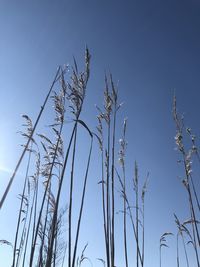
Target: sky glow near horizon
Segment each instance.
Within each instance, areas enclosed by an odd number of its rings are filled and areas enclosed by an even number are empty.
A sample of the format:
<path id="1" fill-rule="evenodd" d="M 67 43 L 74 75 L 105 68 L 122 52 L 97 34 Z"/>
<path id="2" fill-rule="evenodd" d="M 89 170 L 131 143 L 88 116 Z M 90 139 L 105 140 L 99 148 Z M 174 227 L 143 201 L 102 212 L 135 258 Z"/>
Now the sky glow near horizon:
<path id="1" fill-rule="evenodd" d="M 174 91 L 176 92 L 178 109 L 185 117 L 186 125 L 192 128 L 198 138 L 200 134 L 200 126 L 198 121 L 200 94 L 200 0 L 160 0 L 96 1 L 92 0 L 22 1 L 8 1 L 2 0 L 0 5 L 0 120 L 0 194 L 4 188 L 20 154 L 23 139 L 17 133 L 21 128 L 22 123 L 21 114 L 28 114 L 34 121 L 58 66 L 72 63 L 74 55 L 81 69 L 84 59 L 84 48 L 87 43 L 91 54 L 91 75 L 88 86 L 86 100 L 82 117 L 91 129 L 95 129 L 97 122 L 95 104 L 101 106 L 103 101 L 104 71 L 112 73 L 114 81 L 118 84 L 120 101 L 125 103 L 119 113 L 118 128 L 118 140 L 122 133 L 123 118 L 128 116 L 127 135 L 128 146 L 126 160 L 128 176 L 132 179 L 134 161 L 137 159 L 141 180 L 150 172 L 150 179 L 146 199 L 146 267 L 159 267 L 159 238 L 165 231 L 176 232 L 173 212 L 183 220 L 188 218 L 187 197 L 181 183 L 183 172 L 177 162 L 179 155 L 175 149 L 175 127 L 172 115 L 172 103 Z M 99 152 L 95 144 L 91 167 L 80 241 L 80 251 L 88 241 L 87 255 L 95 267 L 103 266 L 96 259 L 105 257 L 101 208 L 101 191 L 99 186 L 100 168 L 97 164 Z M 7 239 L 11 242 L 13 237 L 11 229 L 15 232 L 14 212 L 20 208 L 16 198 L 21 189 L 21 178 L 18 174 L 4 208 L 0 212 L 0 239 Z M 163 250 L 163 267 L 176 266 L 175 237 L 168 237 L 168 243 L 171 248 Z M 10 248 L 0 245 L 0 259 L 5 259 L 4 264 L 0 261 L 0 267 L 10 267 Z M 119 258 L 117 267 L 123 267 L 124 260 L 120 245 L 122 238 L 120 232 L 120 222 L 115 229 L 119 240 L 117 248 Z M 81 141 L 83 144 L 86 138 L 84 134 Z M 48 115 L 48 111 L 44 116 L 44 122 Z M 46 125 L 41 130 L 47 132 Z M 200 184 L 197 179 L 198 190 Z M 52 102 L 47 107 L 51 108 Z"/>

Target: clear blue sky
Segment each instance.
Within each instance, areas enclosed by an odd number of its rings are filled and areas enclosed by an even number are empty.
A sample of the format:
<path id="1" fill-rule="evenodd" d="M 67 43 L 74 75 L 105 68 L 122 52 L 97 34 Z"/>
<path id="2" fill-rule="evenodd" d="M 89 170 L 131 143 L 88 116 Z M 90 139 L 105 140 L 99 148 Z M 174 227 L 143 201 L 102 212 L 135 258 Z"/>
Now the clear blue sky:
<path id="1" fill-rule="evenodd" d="M 176 178 L 183 173 L 176 163 L 177 153 L 174 149 L 175 128 L 172 116 L 172 102 L 174 89 L 177 95 L 179 111 L 184 112 L 188 124 L 198 135 L 200 130 L 198 118 L 200 93 L 200 0 L 131 0 L 127 1 L 111 0 L 69 0 L 17 1 L 1 0 L 0 6 L 0 157 L 0 193 L 5 186 L 9 175 L 9 170 L 13 169 L 20 152 L 19 146 L 21 139 L 16 133 L 20 128 L 22 121 L 19 114 L 29 114 L 34 120 L 41 105 L 46 92 L 58 65 L 72 62 L 72 56 L 76 56 L 77 62 L 82 63 L 85 44 L 89 47 L 92 56 L 91 71 L 91 78 L 89 82 L 86 103 L 84 110 L 85 120 L 94 130 L 96 119 L 96 112 L 94 104 L 101 105 L 103 97 L 104 79 L 104 71 L 111 71 L 115 81 L 119 83 L 120 99 L 125 103 L 119 117 L 122 122 L 123 117 L 128 117 L 128 130 L 127 137 L 128 141 L 127 162 L 128 173 L 131 178 L 134 160 L 138 161 L 141 177 L 150 171 L 150 182 L 147 195 L 147 203 L 146 212 L 147 220 L 146 267 L 157 267 L 159 262 L 158 256 L 159 236 L 166 231 L 175 231 L 173 216 L 174 211 L 183 219 L 187 219 L 186 198 L 180 180 Z M 102 239 L 103 227 L 99 219 L 100 201 L 100 189 L 97 184 L 100 174 L 96 175 L 91 171 L 87 202 L 90 212 L 85 214 L 83 228 L 82 243 L 89 241 L 88 254 L 95 266 L 99 266 L 95 258 L 104 257 L 103 243 Z M 12 211 L 15 207 L 14 203 L 20 184 L 20 178 L 13 184 L 12 195 L 8 199 L 6 206 L 0 215 L 1 219 L 1 226 L 0 239 L 10 235 L 2 227 L 8 225 L 12 228 Z M 165 251 L 163 267 L 175 266 L 174 240 L 168 242 L 173 249 Z M 4 248 L 0 246 L 0 256 L 1 260 Z M 0 265 L 4 267 L 10 266 L 8 261 L 4 265 Z M 119 266 L 123 266 L 123 262 L 119 261 Z M 94 171 L 96 166 L 91 166 Z"/>

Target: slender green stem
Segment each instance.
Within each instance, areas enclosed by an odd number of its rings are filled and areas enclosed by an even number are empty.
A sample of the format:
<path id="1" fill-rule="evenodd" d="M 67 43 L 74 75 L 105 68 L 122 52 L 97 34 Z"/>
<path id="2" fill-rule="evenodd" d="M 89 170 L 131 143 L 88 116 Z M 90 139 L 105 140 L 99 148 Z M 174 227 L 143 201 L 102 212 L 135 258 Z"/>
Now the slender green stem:
<path id="1" fill-rule="evenodd" d="M 73 189 L 74 177 L 74 173 L 75 155 L 76 150 L 77 132 L 77 126 L 76 128 L 74 138 L 73 152 L 72 159 L 71 173 L 70 186 L 70 192 L 69 209 L 68 217 L 69 223 L 68 240 L 68 266 L 71 267 L 71 260 L 72 242 L 72 213 L 73 195 Z"/>
<path id="2" fill-rule="evenodd" d="M 114 192 L 115 186 L 115 179 L 114 175 L 115 163 L 115 143 L 116 125 L 116 117 L 117 111 L 116 102 L 115 104 L 114 111 L 113 128 L 112 145 L 112 161 L 111 174 L 111 178 L 112 186 L 111 184 L 112 192 L 112 222 L 111 233 L 112 231 L 111 238 L 111 266 L 114 267 L 115 265 L 115 190 Z"/>
<path id="3" fill-rule="evenodd" d="M 83 189 L 82 194 L 81 205 L 79 213 L 78 223 L 77 228 L 75 241 L 73 257 L 72 263 L 72 267 L 75 267 L 76 254 L 77 250 L 78 243 L 79 237 L 80 228 L 82 216 L 84 204 L 86 188 L 88 177 L 88 175 L 90 163 L 92 151 L 93 141 L 93 137 L 91 137 L 91 141 L 89 154 L 88 159 L 86 170 L 84 181 Z"/>
<path id="4" fill-rule="evenodd" d="M 13 267 L 15 266 L 15 262 L 17 246 L 18 237 L 19 231 L 21 220 L 21 219 L 23 212 L 23 206 L 26 196 L 25 198 L 25 193 L 27 186 L 28 178 L 28 174 L 30 165 L 31 157 L 31 150 L 29 153 L 27 166 L 26 171 L 24 183 L 23 190 L 21 197 L 20 209 L 19 212 L 17 226 L 15 237 L 15 241 L 13 251 L 13 261 L 12 265 Z M 19 258 L 19 256 L 21 253 L 22 252 L 18 251 L 17 258 Z M 27 219 L 27 214 L 28 210 L 26 210 L 26 217 Z M 29 203 L 26 204 L 29 205 Z M 32 149 L 32 144 L 31 147 Z M 24 223 L 25 225 L 25 220 Z M 27 200 L 28 202 L 28 199 Z"/>
<path id="5" fill-rule="evenodd" d="M 127 226 L 127 210 L 126 195 L 127 195 L 126 192 L 126 179 L 125 168 L 124 163 L 122 167 L 123 171 L 123 188 L 124 194 L 123 201 L 124 209 L 123 220 L 124 236 L 124 247 L 125 259 L 126 267 L 128 267 L 128 259 L 127 242 L 127 228 L 126 230 Z"/>

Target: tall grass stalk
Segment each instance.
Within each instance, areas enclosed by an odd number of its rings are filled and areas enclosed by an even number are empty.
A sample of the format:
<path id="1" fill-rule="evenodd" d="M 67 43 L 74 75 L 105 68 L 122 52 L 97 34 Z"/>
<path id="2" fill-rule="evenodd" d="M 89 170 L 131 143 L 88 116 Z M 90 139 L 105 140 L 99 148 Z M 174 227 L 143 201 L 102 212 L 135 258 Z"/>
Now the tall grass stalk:
<path id="1" fill-rule="evenodd" d="M 136 223 L 136 232 L 137 240 L 139 240 L 139 217 L 138 212 L 139 208 L 138 197 L 139 199 L 138 192 L 139 188 L 138 181 L 138 169 L 136 161 L 135 164 L 135 173 L 133 183 L 134 183 L 135 199 L 136 206 L 135 209 L 136 215 L 135 213 Z M 139 267 L 139 253 L 137 249 L 136 258 L 136 266 Z"/>
<path id="2" fill-rule="evenodd" d="M 15 266 L 16 253 L 17 255 L 17 261 L 18 263 L 19 255 L 21 254 L 21 250 L 22 248 L 19 244 L 19 249 L 17 249 L 17 247 L 18 237 L 21 220 L 22 215 L 25 215 L 24 219 L 23 217 L 24 222 L 24 226 L 26 225 L 26 221 L 28 212 L 29 203 L 29 199 L 25 194 L 25 193 L 27 186 L 28 180 L 28 176 L 30 164 L 31 156 L 31 152 L 29 152 L 27 167 L 24 183 L 23 187 L 23 191 L 21 195 L 20 194 L 21 199 L 20 208 L 18 216 L 17 226 L 16 230 L 14 246 L 13 251 L 13 261 L 12 266 Z M 20 237 L 23 237 L 23 232 L 25 231 L 22 231 L 22 236 Z M 18 265 L 17 263 L 16 266 Z"/>
<path id="3" fill-rule="evenodd" d="M 126 188 L 126 180 L 125 161 L 125 156 L 127 143 L 126 142 L 126 132 L 127 124 L 126 120 L 124 120 L 123 129 L 123 134 L 122 139 L 119 140 L 120 144 L 119 161 L 122 167 L 122 172 L 123 180 L 121 180 L 122 191 L 123 201 L 123 226 L 124 244 L 124 249 L 125 261 L 126 267 L 128 267 L 128 263 L 127 238 L 127 202 L 126 195 L 127 197 Z M 118 176 L 119 178 L 119 175 Z"/>
<path id="4" fill-rule="evenodd" d="M 32 219 L 33 213 L 36 213 L 37 203 L 38 187 L 38 183 L 40 168 L 40 154 L 38 151 L 36 154 L 36 171 L 34 175 L 32 176 L 33 184 L 33 196 L 32 196 L 30 212 L 28 221 L 27 232 L 26 236 L 25 247 L 23 257 L 22 267 L 24 267 L 25 266 L 27 250 L 28 250 L 28 244 L 30 236 L 31 226 Z"/>
<path id="5" fill-rule="evenodd" d="M 78 70 L 76 62 L 75 63 L 75 67 L 73 70 L 73 74 L 71 78 L 72 82 L 72 85 L 68 84 L 68 88 L 69 92 L 68 95 L 68 99 L 71 101 L 72 105 L 71 104 L 72 113 L 75 117 L 75 121 L 67 150 L 65 157 L 63 166 L 60 179 L 57 195 L 55 205 L 55 209 L 53 215 L 52 226 L 51 243 L 51 247 L 47 256 L 47 258 L 46 267 L 50 267 L 51 265 L 52 254 L 55 236 L 55 227 L 57 219 L 58 207 L 60 199 L 62 186 L 65 172 L 68 160 L 70 150 L 76 131 L 78 124 L 79 117 L 81 113 L 84 99 L 85 98 L 86 88 L 89 77 L 89 71 L 90 55 L 88 50 L 86 47 L 85 62 L 85 72 L 80 74 L 79 76 L 78 71 Z M 71 229 L 68 230 L 71 231 Z"/>
<path id="6" fill-rule="evenodd" d="M 198 228 L 196 215 L 194 202 L 193 200 L 193 196 L 191 188 L 191 174 L 192 170 L 191 163 L 191 155 L 192 151 L 190 149 L 187 154 L 183 141 L 183 132 L 184 128 L 183 119 L 182 117 L 181 119 L 177 112 L 176 98 L 174 95 L 173 108 L 173 113 L 174 119 L 176 126 L 176 136 L 175 138 L 176 144 L 182 156 L 182 160 L 184 167 L 185 177 L 183 180 L 183 184 L 185 187 L 188 194 L 189 204 L 189 208 L 191 216 L 191 220 L 193 229 L 193 237 L 195 241 L 195 246 L 200 246 L 200 237 Z"/>
<path id="7" fill-rule="evenodd" d="M 79 237 L 81 221 L 82 217 L 84 203 L 86 190 L 87 183 L 88 177 L 89 168 L 90 164 L 92 151 L 93 143 L 93 136 L 91 132 L 89 130 L 89 132 L 91 139 L 90 149 L 89 152 L 87 165 L 84 179 L 84 183 L 82 193 L 81 204 L 78 219 L 76 234 L 75 238 L 75 242 L 73 256 L 72 267 L 75 267 L 75 263 L 77 250 Z M 87 130 L 89 129 L 87 128 L 86 128 Z"/>
<path id="8" fill-rule="evenodd" d="M 102 200 L 103 221 L 104 236 L 105 242 L 106 255 L 107 263 L 109 262 L 109 256 L 108 237 L 107 231 L 106 214 L 106 207 L 105 192 L 105 188 L 106 182 L 104 176 L 104 148 L 104 142 L 103 127 L 102 123 L 103 117 L 101 110 L 100 111 L 100 115 L 97 116 L 98 122 L 98 126 L 96 127 L 98 132 L 98 134 L 96 135 L 99 142 L 99 148 L 101 152 L 101 181 L 98 183 L 101 184 Z M 103 261 L 104 263 L 106 262 L 104 261 Z"/>
<path id="9" fill-rule="evenodd" d="M 116 128 L 117 112 L 119 108 L 118 99 L 118 95 L 117 91 L 113 82 L 112 75 L 110 75 L 109 82 L 107 76 L 105 76 L 104 104 L 104 108 L 103 112 L 98 106 L 97 108 L 99 112 L 98 119 L 98 127 L 97 125 L 99 143 L 101 152 L 102 164 L 102 177 L 101 181 L 102 189 L 102 201 L 104 233 L 105 241 L 107 266 L 115 267 L 115 151 L 116 143 L 115 145 L 116 135 Z"/>
<path id="10" fill-rule="evenodd" d="M 33 240 L 31 251 L 30 260 L 30 267 L 32 266 L 33 262 L 34 255 L 36 246 L 36 242 L 38 237 L 39 229 L 41 222 L 41 221 L 43 210 L 45 203 L 46 197 L 49 189 L 49 185 L 50 185 L 54 167 L 55 167 L 55 163 L 58 155 L 58 151 L 60 142 L 60 137 L 62 132 L 64 120 L 64 114 L 60 114 L 62 115 L 61 118 L 60 126 L 58 138 L 55 145 L 53 147 L 54 154 L 52 156 L 52 162 L 50 162 L 50 169 L 51 170 L 47 169 L 47 173 L 44 174 L 47 176 L 47 180 L 45 182 L 45 190 L 43 195 L 39 213 L 39 216 L 38 216 L 35 230 Z M 44 136 L 40 135 L 42 138 L 46 140 L 52 145 L 50 141 L 46 138 Z M 64 89 L 63 93 L 64 95 L 64 98 L 66 93 Z M 64 112 L 64 110 L 61 110 L 61 112 Z M 44 144 L 43 147 L 45 148 Z M 49 160 L 51 160 L 50 158 Z"/>
<path id="11" fill-rule="evenodd" d="M 54 79 L 50 87 L 48 94 L 47 94 L 43 104 L 35 122 L 35 123 L 33 126 L 32 131 L 30 135 L 19 159 L 17 163 L 13 173 L 6 188 L 0 201 L 0 209 L 1 209 L 3 205 L 7 195 L 9 191 L 15 177 L 23 159 L 26 152 L 28 148 L 33 136 L 39 122 L 44 110 L 48 100 L 50 96 L 54 86 L 57 81 L 59 80 L 60 76 L 60 66 L 57 71 Z"/>
<path id="12" fill-rule="evenodd" d="M 68 216 L 69 223 L 68 240 L 68 266 L 71 266 L 71 258 L 72 242 L 71 238 L 72 240 L 71 234 L 72 236 L 72 207 L 73 193 L 73 189 L 74 171 L 75 155 L 76 147 L 77 133 L 77 129 L 76 127 L 74 138 L 73 152 L 72 159 L 71 173 L 70 186 L 70 191 L 69 208 L 69 218 Z"/>
<path id="13" fill-rule="evenodd" d="M 112 198 L 112 220 L 111 225 L 112 223 L 111 230 L 111 254 L 111 266 L 114 267 L 115 265 L 115 149 L 116 143 L 115 145 L 116 133 L 116 128 L 117 112 L 119 108 L 118 103 L 118 94 L 116 90 L 115 86 L 113 82 L 112 75 L 110 75 L 110 79 L 112 91 L 113 111 L 113 124 L 112 143 L 112 147 L 111 174 L 111 184 L 112 192 L 111 190 Z"/>

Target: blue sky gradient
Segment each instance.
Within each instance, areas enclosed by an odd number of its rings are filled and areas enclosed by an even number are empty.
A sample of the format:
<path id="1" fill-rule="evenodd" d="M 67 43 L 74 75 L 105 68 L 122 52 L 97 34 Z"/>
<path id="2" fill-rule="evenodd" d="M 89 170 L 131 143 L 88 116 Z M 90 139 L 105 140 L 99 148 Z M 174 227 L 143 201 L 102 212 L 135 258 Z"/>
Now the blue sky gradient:
<path id="1" fill-rule="evenodd" d="M 172 110 L 173 93 L 177 94 L 178 110 L 185 115 L 187 125 L 199 136 L 200 129 L 198 120 L 200 93 L 200 0 L 156 0 L 96 1 L 92 0 L 10 1 L 2 0 L 0 4 L 0 129 L 0 192 L 2 193 L 9 177 L 9 171 L 13 169 L 20 154 L 22 140 L 16 133 L 20 128 L 22 121 L 19 114 L 28 114 L 34 121 L 57 68 L 60 64 L 72 64 L 74 55 L 79 65 L 83 66 L 84 47 L 87 43 L 92 56 L 91 63 L 91 73 L 83 115 L 90 128 L 95 129 L 97 112 L 94 104 L 101 106 L 103 100 L 104 78 L 105 72 L 112 72 L 114 81 L 118 84 L 120 98 L 124 105 L 119 114 L 118 132 L 118 139 L 122 132 L 123 117 L 128 117 L 127 136 L 128 143 L 127 158 L 127 175 L 132 178 L 134 162 L 137 159 L 141 179 L 150 171 L 150 181 L 146 198 L 146 267 L 159 267 L 159 236 L 166 231 L 176 231 L 173 215 L 174 211 L 182 220 L 187 219 L 188 214 L 186 194 L 181 183 L 182 168 L 177 164 L 178 154 L 174 149 L 175 126 L 173 121 Z M 91 167 L 86 206 L 82 228 L 81 241 L 80 247 L 89 242 L 87 256 L 91 259 L 95 267 L 101 266 L 95 258 L 105 258 L 103 244 L 103 228 L 100 211 L 101 192 L 98 183 L 100 175 L 100 167 L 96 164 L 98 157 L 97 145 L 94 146 L 94 159 Z M 0 239 L 12 237 L 9 231 L 5 230 L 13 227 L 13 210 L 17 209 L 16 196 L 20 189 L 20 171 L 17 182 L 15 181 L 5 206 L 0 214 L 1 226 Z M 166 249 L 163 255 L 163 267 L 176 266 L 175 251 L 175 238 L 170 236 L 169 241 L 170 249 Z M 4 265 L 0 265 L 5 267 L 9 266 L 9 248 L 0 247 L 0 259 L 7 253 Z M 119 267 L 123 266 L 123 254 L 119 253 Z M 197 186 L 199 190 L 199 180 Z"/>

